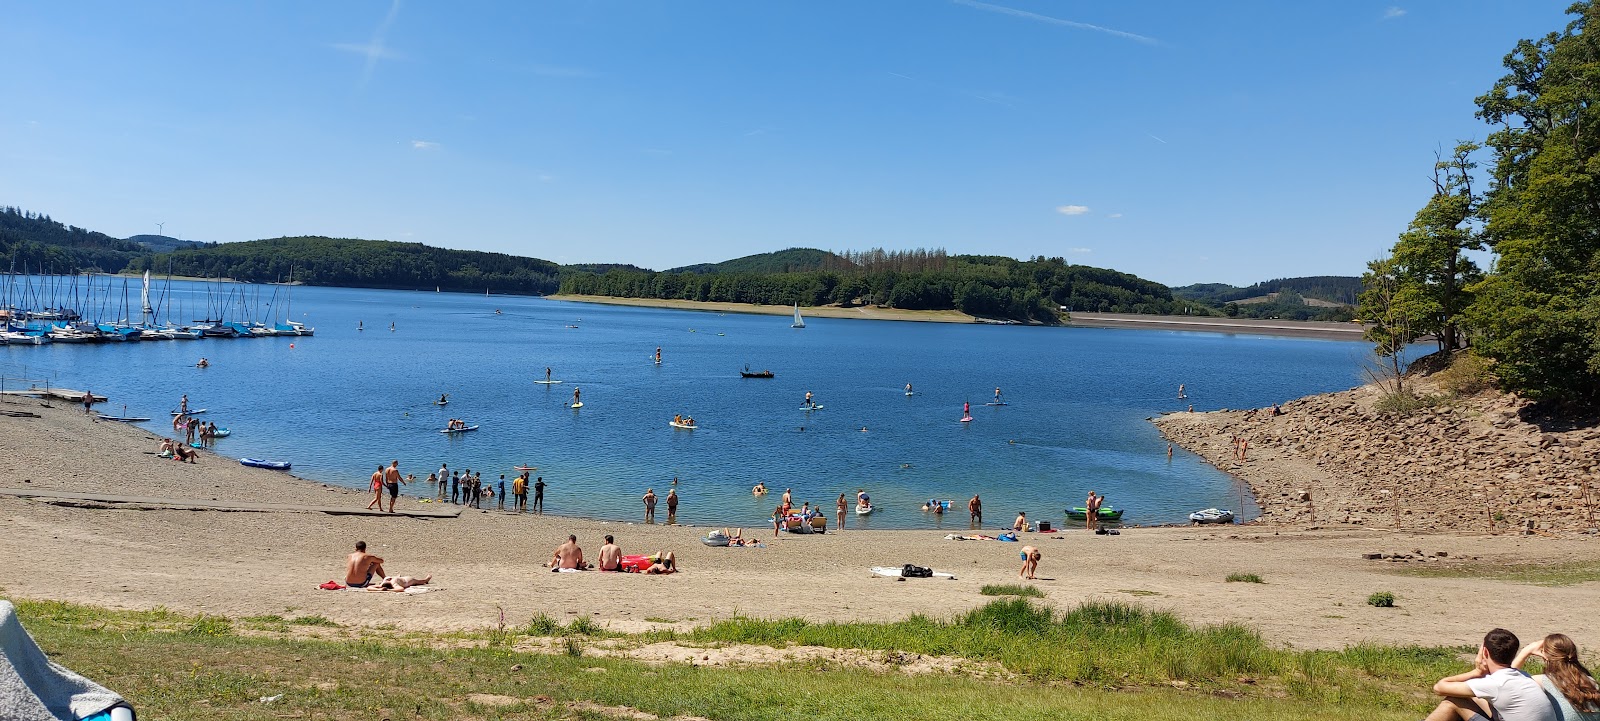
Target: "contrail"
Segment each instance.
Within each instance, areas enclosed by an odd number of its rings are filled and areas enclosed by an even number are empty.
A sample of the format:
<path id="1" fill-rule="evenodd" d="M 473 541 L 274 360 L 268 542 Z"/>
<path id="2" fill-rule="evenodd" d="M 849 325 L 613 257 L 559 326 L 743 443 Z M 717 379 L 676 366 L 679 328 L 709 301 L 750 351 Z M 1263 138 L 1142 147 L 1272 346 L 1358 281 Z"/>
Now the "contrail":
<path id="1" fill-rule="evenodd" d="M 971 0 L 950 0 L 954 3 L 997 13 L 1010 15 L 1070 28 L 1095 31 L 1151 45 L 1159 45 L 1160 41 L 1151 37 L 1090 24 L 1057 18 L 1017 9 Z"/>

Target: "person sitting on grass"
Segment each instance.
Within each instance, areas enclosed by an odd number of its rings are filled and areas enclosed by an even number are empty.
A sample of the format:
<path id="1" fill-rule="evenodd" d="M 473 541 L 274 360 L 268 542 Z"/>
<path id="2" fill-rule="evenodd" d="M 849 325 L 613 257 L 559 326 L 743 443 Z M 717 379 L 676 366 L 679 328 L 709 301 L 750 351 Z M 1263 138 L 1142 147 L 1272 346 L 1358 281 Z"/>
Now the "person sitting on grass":
<path id="1" fill-rule="evenodd" d="M 652 565 L 645 569 L 644 573 L 652 575 L 665 575 L 674 573 L 679 569 L 675 559 L 675 554 L 670 551 L 663 551 L 658 554 L 657 559 Z"/>
<path id="2" fill-rule="evenodd" d="M 1536 656 L 1544 661 L 1544 673 L 1532 677 L 1549 695 L 1556 705 L 1559 717 L 1567 721 L 1600 721 L 1600 684 L 1582 663 L 1575 643 L 1566 634 L 1551 634 L 1519 651 L 1511 666 L 1519 670 L 1529 657 Z"/>
<path id="3" fill-rule="evenodd" d="M 1442 679 L 1434 684 L 1433 691 L 1444 698 L 1425 721 L 1556 721 L 1558 717 L 1552 700 L 1532 677 L 1511 666 L 1517 660 L 1519 640 L 1511 631 L 1496 627 L 1487 633 L 1478 650 L 1474 669 Z"/>

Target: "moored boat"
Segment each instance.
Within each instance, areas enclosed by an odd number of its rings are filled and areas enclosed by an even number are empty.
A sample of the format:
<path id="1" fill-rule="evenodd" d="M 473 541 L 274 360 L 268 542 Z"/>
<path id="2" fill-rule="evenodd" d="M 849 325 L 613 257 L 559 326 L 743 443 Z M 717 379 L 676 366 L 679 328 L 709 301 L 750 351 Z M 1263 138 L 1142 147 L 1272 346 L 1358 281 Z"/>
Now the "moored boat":
<path id="1" fill-rule="evenodd" d="M 1193 523 L 1202 524 L 1231 523 L 1235 517 L 1231 511 L 1225 509 L 1209 508 L 1189 514 L 1189 518 Z"/>
<path id="2" fill-rule="evenodd" d="M 1111 507 L 1103 506 L 1097 511 L 1097 519 L 1104 521 L 1119 521 L 1124 513 L 1124 509 L 1116 509 Z M 1074 507 L 1065 510 L 1066 518 L 1074 520 L 1087 520 L 1088 513 L 1086 507 Z"/>

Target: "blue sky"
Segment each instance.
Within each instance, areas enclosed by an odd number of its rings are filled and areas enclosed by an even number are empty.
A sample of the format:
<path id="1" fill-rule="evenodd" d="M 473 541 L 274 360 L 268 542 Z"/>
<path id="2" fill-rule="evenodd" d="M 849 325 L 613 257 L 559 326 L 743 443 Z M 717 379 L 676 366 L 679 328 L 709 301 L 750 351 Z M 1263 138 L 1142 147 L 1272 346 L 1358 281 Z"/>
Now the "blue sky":
<path id="1" fill-rule="evenodd" d="M 797 246 L 839 249 L 942 247 L 953 253 L 1060 256 L 1168 283 L 1249 282 L 1284 276 L 1357 273 L 1389 247 L 1427 197 L 1434 149 L 1487 134 L 1471 103 L 1501 75 L 1500 60 L 1516 41 L 1561 28 L 1567 0 L 1240 2 L 891 0 L 479 2 L 301 1 L 85 2 L 0 3 L 0 201 L 118 236 L 151 232 L 221 242 L 304 234 L 398 240 L 537 256 L 560 262 L 630 262 L 657 269 Z"/>

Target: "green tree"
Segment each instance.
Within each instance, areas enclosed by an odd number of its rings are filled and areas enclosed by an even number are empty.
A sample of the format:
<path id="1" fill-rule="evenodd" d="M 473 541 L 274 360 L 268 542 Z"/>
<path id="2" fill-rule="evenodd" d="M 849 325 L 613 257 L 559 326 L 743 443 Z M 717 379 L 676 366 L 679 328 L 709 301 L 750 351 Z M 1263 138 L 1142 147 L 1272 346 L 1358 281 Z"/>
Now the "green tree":
<path id="1" fill-rule="evenodd" d="M 1405 395 L 1404 378 L 1405 365 L 1404 350 L 1418 338 L 1414 313 L 1427 305 L 1416 286 L 1408 284 L 1397 261 L 1391 257 L 1370 262 L 1362 278 L 1365 289 L 1360 296 L 1359 317 L 1366 325 L 1363 338 L 1375 344 L 1374 353 L 1379 360 L 1368 374 L 1381 386 L 1390 386 L 1387 391 L 1396 397 Z"/>
<path id="2" fill-rule="evenodd" d="M 1473 297 L 1465 288 L 1482 279 L 1481 270 L 1463 253 L 1483 249 L 1483 239 L 1473 224 L 1479 200 L 1473 189 L 1471 171 L 1477 167 L 1470 157 L 1481 146 L 1466 141 L 1458 145 L 1450 157 L 1436 159 L 1433 177 L 1434 193 L 1393 247 L 1394 270 L 1401 286 L 1400 293 L 1409 304 L 1417 335 L 1433 334 L 1444 352 L 1452 352 L 1460 346 L 1459 319 Z"/>
<path id="3" fill-rule="evenodd" d="M 1498 257 L 1495 272 L 1470 289 L 1477 295 L 1467 315 L 1481 334 L 1474 346 L 1497 362 L 1496 373 L 1506 385 L 1534 398 L 1593 405 L 1600 401 L 1600 132 L 1600 38 L 1586 31 L 1589 23 L 1600 21 L 1600 10 L 1592 0 L 1573 4 L 1567 12 L 1574 17 L 1563 31 L 1519 43 L 1503 62 L 1509 72 L 1478 100 L 1479 117 L 1499 128 L 1486 139 L 1494 153 L 1493 184 L 1482 205 L 1485 238 Z"/>

